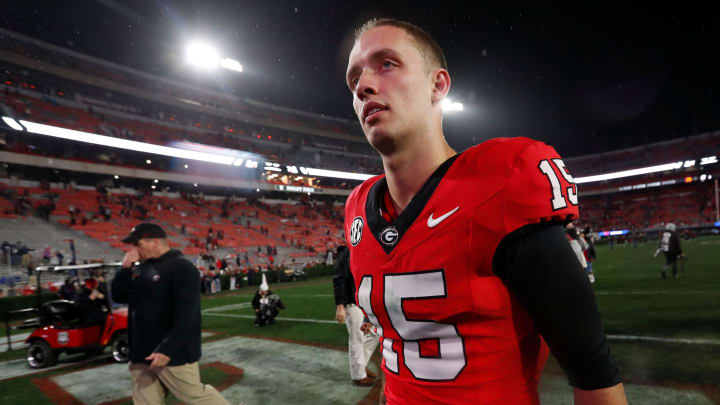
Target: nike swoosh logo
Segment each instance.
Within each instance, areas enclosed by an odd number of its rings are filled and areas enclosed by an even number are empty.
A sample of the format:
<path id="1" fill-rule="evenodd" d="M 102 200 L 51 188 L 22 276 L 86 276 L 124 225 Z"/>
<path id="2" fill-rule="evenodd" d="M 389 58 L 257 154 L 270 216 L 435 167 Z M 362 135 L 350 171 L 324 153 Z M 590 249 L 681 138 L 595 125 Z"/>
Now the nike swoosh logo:
<path id="1" fill-rule="evenodd" d="M 458 210 L 460 208 L 459 206 L 437 218 L 433 218 L 432 212 L 428 218 L 427 223 L 428 227 L 432 228 L 436 226 Z"/>

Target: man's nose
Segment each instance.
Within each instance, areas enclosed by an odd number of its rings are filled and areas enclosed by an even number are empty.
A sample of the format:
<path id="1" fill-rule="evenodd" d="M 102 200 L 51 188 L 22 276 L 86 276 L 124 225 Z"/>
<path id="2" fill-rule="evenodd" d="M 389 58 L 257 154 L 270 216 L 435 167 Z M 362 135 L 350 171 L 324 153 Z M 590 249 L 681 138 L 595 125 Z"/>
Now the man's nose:
<path id="1" fill-rule="evenodd" d="M 373 95 L 377 94 L 377 78 L 373 71 L 364 70 L 358 79 L 358 83 L 355 90 L 358 98 L 362 100 L 369 95 Z"/>

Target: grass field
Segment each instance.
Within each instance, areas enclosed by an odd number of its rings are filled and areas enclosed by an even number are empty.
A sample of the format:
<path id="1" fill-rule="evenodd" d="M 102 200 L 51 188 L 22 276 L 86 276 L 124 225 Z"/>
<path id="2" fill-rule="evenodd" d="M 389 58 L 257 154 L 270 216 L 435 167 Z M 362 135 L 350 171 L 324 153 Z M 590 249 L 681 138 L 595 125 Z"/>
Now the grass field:
<path id="1" fill-rule="evenodd" d="M 631 404 L 720 404 L 720 237 L 706 237 L 682 243 L 689 258 L 679 279 L 662 279 L 659 274 L 664 259 L 651 257 L 656 247 L 654 242 L 634 248 L 627 246 L 598 246 L 598 259 L 594 265 L 597 280 L 595 291 L 612 352 L 621 366 Z M 339 371 L 347 368 L 343 358 L 347 335 L 344 325 L 333 324 L 334 304 L 330 277 L 303 282 L 270 286 L 281 295 L 288 308 L 274 326 L 259 328 L 252 326 L 253 311 L 248 305 L 254 291 L 246 289 L 203 299 L 203 330 L 216 333 L 204 339 L 204 346 L 222 346 L 225 339 L 260 338 L 275 342 L 292 342 L 332 349 L 328 353 L 340 353 L 335 365 Z M 99 365 L 107 366 L 109 359 L 85 359 L 66 367 L 37 374 L 6 379 L 0 373 L 0 403 L 63 403 L 62 399 L 48 397 L 48 393 L 38 388 L 40 379 L 61 381 L 63 375 Z M 365 393 L 351 393 L 341 399 L 324 400 L 309 387 L 285 397 L 278 393 L 299 388 L 284 381 L 275 382 L 275 392 L 271 389 L 261 392 L 237 391 L 252 377 L 249 365 L 242 379 L 224 391 L 232 402 L 256 403 L 249 397 L 265 403 L 357 403 L 356 397 Z M 545 370 L 542 387 L 543 403 L 554 404 L 571 403 L 570 391 L 558 366 L 551 358 Z M 220 369 L 204 368 L 201 374 L 209 382 L 220 386 L 225 377 Z M 1 361 L 22 358 L 23 352 L 2 354 Z M 19 360 L 5 363 L 5 367 L 27 367 Z M 347 384 L 348 375 L 338 376 L 337 385 Z M 99 385 L 107 382 L 102 375 L 97 375 Z M 282 357 L 281 353 L 268 353 L 269 358 Z M 240 363 L 251 360 L 246 352 Z M 204 356 L 212 356 L 212 352 L 204 350 Z M 323 358 L 312 361 L 322 364 Z M 117 373 L 127 373 L 123 368 Z"/>

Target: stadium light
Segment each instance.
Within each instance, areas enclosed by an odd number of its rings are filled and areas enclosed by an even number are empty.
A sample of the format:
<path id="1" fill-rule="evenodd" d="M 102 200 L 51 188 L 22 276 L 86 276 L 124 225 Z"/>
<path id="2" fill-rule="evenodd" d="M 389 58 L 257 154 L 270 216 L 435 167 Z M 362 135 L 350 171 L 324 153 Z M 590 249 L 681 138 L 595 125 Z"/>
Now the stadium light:
<path id="1" fill-rule="evenodd" d="M 197 160 L 228 165 L 232 164 L 236 157 L 175 148 L 100 135 L 58 127 L 21 120 L 20 123 L 31 133 L 50 136 L 65 139 L 118 148 L 154 154 L 193 160 Z M 148 159 L 146 163 L 150 164 L 152 162 Z"/>
<path id="2" fill-rule="evenodd" d="M 458 102 L 454 102 L 449 99 L 450 98 L 446 98 L 442 101 L 441 105 L 444 113 L 445 112 L 463 111 L 463 104 Z"/>
<path id="3" fill-rule="evenodd" d="M 251 159 L 240 157 L 238 151 L 198 144 L 192 144 L 192 150 L 186 144 L 183 148 L 171 147 L 111 137 L 21 120 L 19 122 L 9 117 L 2 117 L 4 122 L 20 131 L 26 130 L 30 133 L 107 146 L 147 153 L 235 166 L 243 166 L 249 169 L 257 169 L 261 160 L 256 158 Z M 610 173 L 574 178 L 576 184 L 580 184 L 674 170 L 693 167 L 697 167 L 694 160 L 683 160 L 671 163 Z M 316 177 L 328 177 L 332 178 L 363 181 L 375 175 L 320 169 L 291 165 L 285 165 L 286 173 Z M 264 170 L 274 172 L 282 172 L 282 166 L 278 163 L 264 162 Z M 717 156 L 702 157 L 700 162 L 701 166 L 718 163 Z M 662 181 L 662 185 L 673 184 L 673 181 Z M 647 187 L 655 186 L 657 184 L 651 183 Z M 145 163 L 151 164 L 150 158 Z M 712 179 L 709 174 L 706 179 Z"/>
<path id="4" fill-rule="evenodd" d="M 609 231 L 604 231 L 598 232 L 599 237 L 614 236 L 624 235 L 629 233 L 629 230 L 613 230 Z"/>
<path id="5" fill-rule="evenodd" d="M 305 168 L 301 168 L 301 172 L 310 176 L 324 177 L 328 177 L 344 179 L 357 180 L 367 180 L 375 175 L 346 172 L 336 171 L 323 169 Z"/>
<path id="6" fill-rule="evenodd" d="M 209 70 L 217 68 L 220 63 L 220 58 L 218 52 L 207 43 L 199 41 L 189 43 L 186 49 L 186 60 L 189 64 L 202 69 Z"/>
<path id="7" fill-rule="evenodd" d="M 677 169 L 681 168 L 685 162 L 680 161 L 680 162 L 671 163 L 660 165 L 636 169 L 622 171 L 604 174 L 581 177 L 575 177 L 574 179 L 576 184 L 586 183 L 628 177 L 665 171 Z"/>
<path id="8" fill-rule="evenodd" d="M 18 122 L 13 119 L 9 117 L 2 117 L 3 121 L 9 126 L 15 130 L 21 131 L 25 130 L 24 129 Z"/>
<path id="9" fill-rule="evenodd" d="M 208 43 L 201 41 L 195 41 L 188 44 L 185 55 L 187 63 L 202 70 L 214 70 L 219 67 L 237 72 L 243 72 L 243 67 L 238 60 L 227 57 L 221 57 L 218 51 Z"/>
<path id="10" fill-rule="evenodd" d="M 220 61 L 220 66 L 226 69 L 238 72 L 243 72 L 243 66 L 236 60 L 229 58 L 225 58 Z"/>

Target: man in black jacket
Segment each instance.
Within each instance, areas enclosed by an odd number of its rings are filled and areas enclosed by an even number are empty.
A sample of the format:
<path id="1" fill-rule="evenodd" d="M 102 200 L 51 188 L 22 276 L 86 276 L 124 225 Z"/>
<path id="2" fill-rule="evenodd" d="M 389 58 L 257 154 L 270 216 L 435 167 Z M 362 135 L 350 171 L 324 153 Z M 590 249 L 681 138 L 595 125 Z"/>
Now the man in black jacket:
<path id="1" fill-rule="evenodd" d="M 180 251 L 170 249 L 165 231 L 156 224 L 142 223 L 133 228 L 131 232 L 123 241 L 135 247 L 124 256 L 122 267 L 112 282 L 112 296 L 115 301 L 129 303 L 128 313 L 130 356 L 130 371 L 133 384 L 133 401 L 137 404 L 162 404 L 167 391 L 172 392 L 180 401 L 190 404 L 229 404 L 213 386 L 201 384 L 198 363 L 201 353 L 201 336 L 200 287 L 199 272 L 192 263 L 184 259 Z"/>

